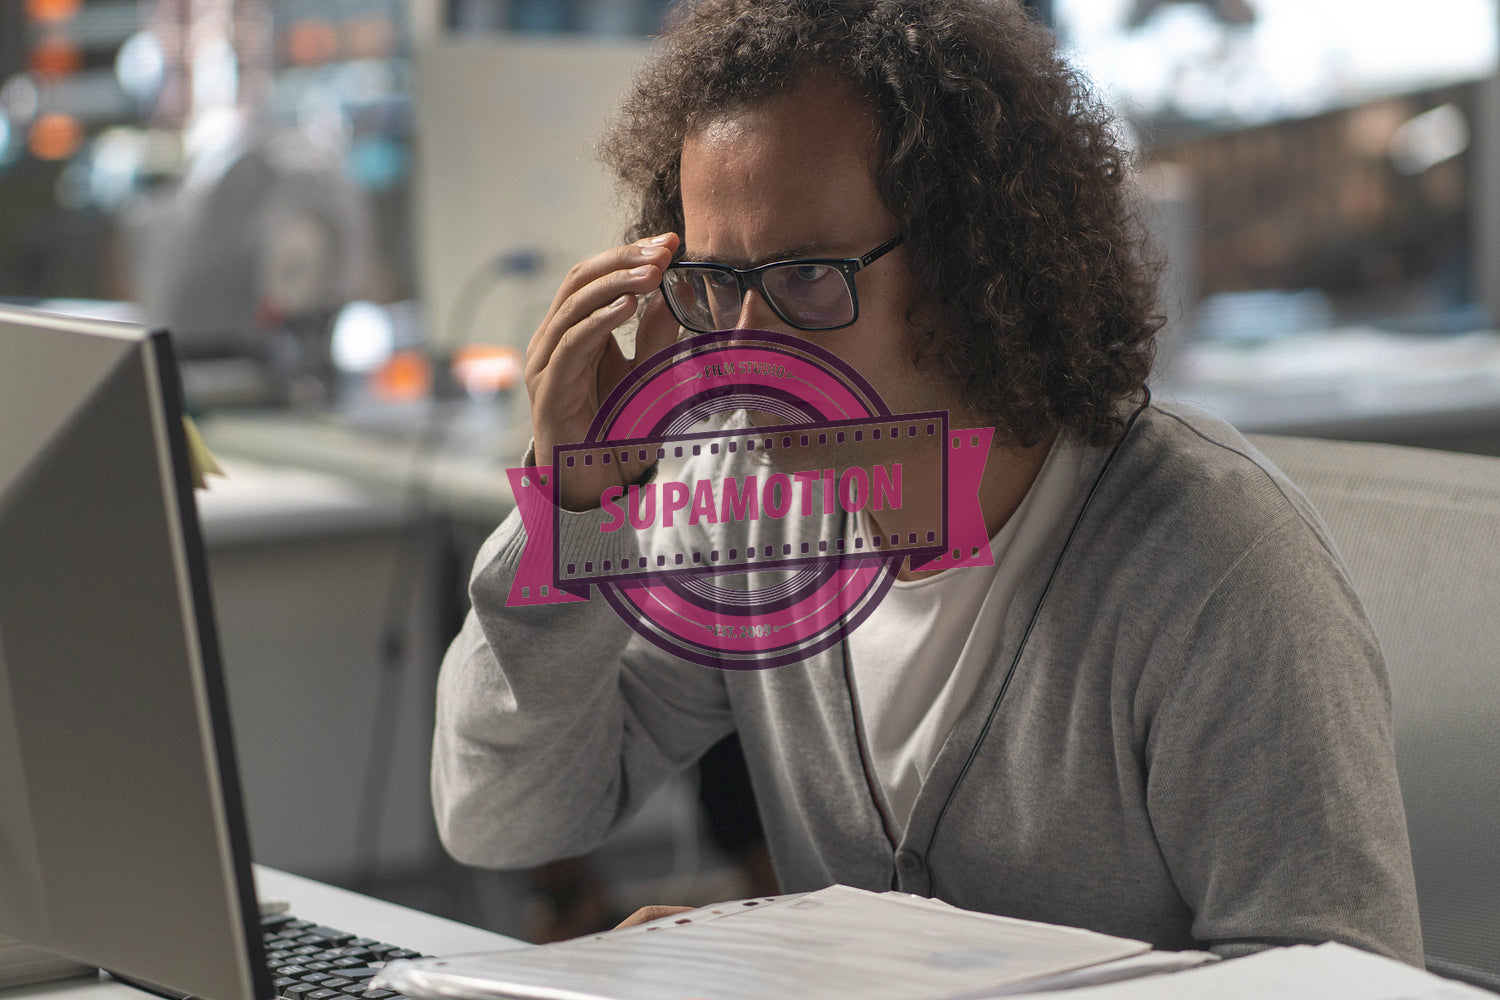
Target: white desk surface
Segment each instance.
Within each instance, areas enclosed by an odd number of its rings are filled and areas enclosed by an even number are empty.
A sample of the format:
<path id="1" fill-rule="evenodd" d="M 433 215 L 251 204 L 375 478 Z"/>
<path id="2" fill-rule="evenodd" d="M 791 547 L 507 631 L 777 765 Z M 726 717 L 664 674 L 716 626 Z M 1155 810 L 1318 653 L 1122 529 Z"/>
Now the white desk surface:
<path id="1" fill-rule="evenodd" d="M 306 538 L 322 538 L 361 533 L 399 531 L 414 522 L 414 514 L 395 497 L 365 489 L 346 477 L 283 465 L 221 457 L 224 476 L 209 476 L 207 488 L 194 494 L 208 547 L 212 548 L 243 543 L 283 542 Z"/>
<path id="2" fill-rule="evenodd" d="M 525 942 L 259 865 L 254 868 L 260 898 L 289 900 L 293 915 L 430 954 L 455 954 L 526 946 Z M 79 978 L 0 991 L 2 1000 L 145 1000 L 154 996 L 110 979 Z"/>
<path id="3" fill-rule="evenodd" d="M 255 873 L 258 894 L 262 900 L 276 899 L 290 901 L 293 915 L 332 927 L 434 955 L 446 955 L 526 946 L 526 942 L 256 864 Z"/>
<path id="4" fill-rule="evenodd" d="M 527 442 L 511 430 L 488 436 L 453 431 L 438 447 L 422 441 L 424 427 L 419 413 L 409 423 L 388 429 L 388 434 L 349 426 L 332 417 L 321 417 L 289 410 L 204 416 L 198 423 L 209 447 L 220 457 L 316 471 L 340 477 L 363 488 L 400 499 L 410 497 L 414 477 L 420 480 L 423 495 L 450 515 L 485 524 L 499 524 L 515 504 L 505 469 L 519 464 Z"/>

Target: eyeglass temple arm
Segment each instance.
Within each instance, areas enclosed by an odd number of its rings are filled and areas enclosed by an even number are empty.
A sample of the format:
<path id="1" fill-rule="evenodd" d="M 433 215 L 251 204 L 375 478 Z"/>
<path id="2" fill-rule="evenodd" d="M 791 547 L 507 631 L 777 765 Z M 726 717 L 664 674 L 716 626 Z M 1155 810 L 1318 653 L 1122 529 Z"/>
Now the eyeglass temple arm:
<path id="1" fill-rule="evenodd" d="M 903 242 L 905 238 L 903 234 L 899 233 L 889 240 L 874 249 L 859 259 L 859 264 L 862 269 Z"/>

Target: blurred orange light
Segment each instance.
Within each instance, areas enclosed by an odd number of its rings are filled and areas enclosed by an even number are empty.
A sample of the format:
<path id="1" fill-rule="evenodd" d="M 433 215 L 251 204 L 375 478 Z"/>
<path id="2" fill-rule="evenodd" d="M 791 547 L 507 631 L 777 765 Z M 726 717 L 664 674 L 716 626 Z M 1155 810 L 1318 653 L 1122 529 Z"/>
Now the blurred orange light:
<path id="1" fill-rule="evenodd" d="M 401 351 L 393 355 L 374 375 L 371 381 L 371 389 L 378 398 L 397 402 L 414 401 L 427 395 L 432 385 L 432 368 L 425 356 L 415 351 Z"/>
<path id="2" fill-rule="evenodd" d="M 77 119 L 70 115 L 49 112 L 37 118 L 30 128 L 28 139 L 28 149 L 37 159 L 54 161 L 68 158 L 78 149 L 83 139 L 83 128 Z"/>
<path id="3" fill-rule="evenodd" d="M 41 23 L 55 23 L 70 19 L 75 16 L 81 5 L 81 0 L 26 0 L 26 9 L 31 20 Z"/>
<path id="4" fill-rule="evenodd" d="M 322 64 L 337 58 L 340 48 L 339 34 L 326 20 L 310 19 L 295 23 L 289 28 L 284 37 L 287 54 L 292 63 L 303 66 Z"/>
<path id="5" fill-rule="evenodd" d="M 29 69 L 40 77 L 55 78 L 67 76 L 78 71 L 82 65 L 82 53 L 76 43 L 66 38 L 46 38 L 34 45 L 29 56 Z"/>
<path id="6" fill-rule="evenodd" d="M 396 28 L 388 17 L 373 16 L 350 19 L 344 25 L 344 47 L 348 58 L 381 58 L 389 55 L 396 46 Z"/>
<path id="7" fill-rule="evenodd" d="M 455 354 L 452 364 L 455 380 L 471 393 L 481 395 L 513 389 L 523 373 L 524 359 L 519 351 L 511 347 L 476 344 L 462 346 Z"/>

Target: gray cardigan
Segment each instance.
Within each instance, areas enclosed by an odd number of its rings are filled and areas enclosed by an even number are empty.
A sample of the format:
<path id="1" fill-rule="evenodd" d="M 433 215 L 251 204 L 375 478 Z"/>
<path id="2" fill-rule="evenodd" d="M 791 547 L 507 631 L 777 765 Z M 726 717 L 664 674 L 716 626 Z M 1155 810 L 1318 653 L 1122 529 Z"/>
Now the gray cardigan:
<path id="1" fill-rule="evenodd" d="M 1171 948 L 1208 947 L 1227 956 L 1274 944 L 1336 940 L 1421 964 L 1422 950 L 1408 843 L 1392 748 L 1388 684 L 1381 653 L 1326 530 L 1304 497 L 1228 425 L 1183 408 L 1155 403 L 1143 411 L 1118 448 L 1090 452 L 1098 477 L 1091 501 L 1078 496 L 1012 602 L 993 664 L 928 773 L 905 830 L 895 828 L 869 771 L 842 648 L 771 671 L 719 671 L 677 661 L 634 636 L 604 600 L 518 610 L 504 606 L 524 536 L 515 514 L 497 530 L 479 555 L 471 585 L 474 608 L 441 667 L 432 777 L 436 815 L 445 846 L 460 860 L 490 867 L 524 867 L 590 850 L 629 817 L 651 791 L 731 730 L 739 730 L 778 875 L 786 892 L 840 883 L 935 896 L 962 907 L 1095 929 Z M 599 538 L 599 512 L 568 517 L 564 532 L 576 540 Z"/>

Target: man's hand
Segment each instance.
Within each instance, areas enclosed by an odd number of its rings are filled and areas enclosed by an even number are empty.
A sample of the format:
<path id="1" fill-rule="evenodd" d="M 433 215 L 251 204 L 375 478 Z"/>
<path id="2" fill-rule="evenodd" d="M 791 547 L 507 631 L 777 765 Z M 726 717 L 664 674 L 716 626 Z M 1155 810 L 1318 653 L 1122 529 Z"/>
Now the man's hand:
<path id="1" fill-rule="evenodd" d="M 615 930 L 627 928 L 661 918 L 692 910 L 694 907 L 656 904 L 643 907 L 639 909 L 616 926 Z"/>
<path id="2" fill-rule="evenodd" d="M 622 354 L 611 332 L 636 314 L 639 296 L 656 289 L 681 240 L 677 234 L 669 233 L 612 249 L 574 265 L 558 291 L 541 326 L 532 337 L 526 353 L 525 378 L 531 405 L 537 464 L 551 464 L 554 445 L 581 443 L 604 398 L 634 367 Z M 639 481 L 650 463 L 631 462 L 623 466 L 617 463 L 575 469 L 568 475 L 568 492 L 556 498 L 568 510 L 586 510 L 598 507 L 600 494 L 609 486 L 626 486 Z M 651 297 L 638 322 L 635 358 L 640 361 L 676 341 L 678 326 L 660 295 Z"/>

